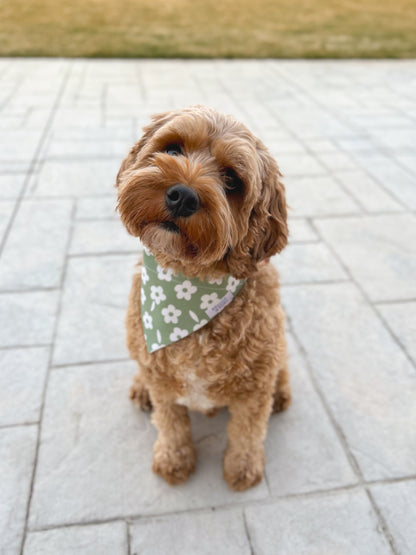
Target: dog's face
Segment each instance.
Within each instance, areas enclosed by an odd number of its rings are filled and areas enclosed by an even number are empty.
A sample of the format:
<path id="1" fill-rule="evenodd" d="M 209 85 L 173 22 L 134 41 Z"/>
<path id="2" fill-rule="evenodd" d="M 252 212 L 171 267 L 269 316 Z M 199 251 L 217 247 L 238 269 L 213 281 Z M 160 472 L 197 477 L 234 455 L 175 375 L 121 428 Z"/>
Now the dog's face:
<path id="1" fill-rule="evenodd" d="M 244 125 L 207 107 L 197 106 L 182 110 L 156 115 L 149 126 L 145 127 L 143 136 L 123 162 L 117 177 L 118 195 L 118 208 L 123 222 L 130 233 L 139 237 L 163 266 L 182 271 L 185 275 L 202 277 L 228 273 L 238 278 L 247 277 L 256 270 L 259 262 L 282 250 L 286 246 L 288 235 L 284 186 L 279 180 L 280 175 L 278 166 L 265 147 Z"/>

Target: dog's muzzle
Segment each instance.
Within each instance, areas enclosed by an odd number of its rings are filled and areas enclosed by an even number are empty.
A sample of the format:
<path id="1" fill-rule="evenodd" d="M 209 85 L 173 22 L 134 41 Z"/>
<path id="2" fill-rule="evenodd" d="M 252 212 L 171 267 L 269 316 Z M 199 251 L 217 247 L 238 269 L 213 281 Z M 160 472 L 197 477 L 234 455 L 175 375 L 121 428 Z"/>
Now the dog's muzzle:
<path id="1" fill-rule="evenodd" d="M 176 184 L 168 189 L 166 192 L 166 205 L 173 217 L 188 217 L 197 212 L 200 206 L 200 200 L 198 194 L 191 188 L 182 184 Z"/>

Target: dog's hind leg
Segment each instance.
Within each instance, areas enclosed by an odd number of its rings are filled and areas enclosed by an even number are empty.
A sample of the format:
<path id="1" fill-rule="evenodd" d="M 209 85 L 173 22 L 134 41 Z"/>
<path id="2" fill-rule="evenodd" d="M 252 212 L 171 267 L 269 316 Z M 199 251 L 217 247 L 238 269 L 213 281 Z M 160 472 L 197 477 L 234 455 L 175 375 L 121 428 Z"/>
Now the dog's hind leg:
<path id="1" fill-rule="evenodd" d="M 142 411 L 149 412 L 152 408 L 152 404 L 149 392 L 145 385 L 143 383 L 140 371 L 139 371 L 134 378 L 133 384 L 130 389 L 130 397 L 133 401 Z"/>
<path id="2" fill-rule="evenodd" d="M 274 398 L 272 408 L 272 412 L 278 412 L 286 410 L 289 406 L 291 402 L 291 391 L 289 379 L 289 371 L 286 365 L 285 367 L 279 370 L 276 380 L 275 385 Z"/>

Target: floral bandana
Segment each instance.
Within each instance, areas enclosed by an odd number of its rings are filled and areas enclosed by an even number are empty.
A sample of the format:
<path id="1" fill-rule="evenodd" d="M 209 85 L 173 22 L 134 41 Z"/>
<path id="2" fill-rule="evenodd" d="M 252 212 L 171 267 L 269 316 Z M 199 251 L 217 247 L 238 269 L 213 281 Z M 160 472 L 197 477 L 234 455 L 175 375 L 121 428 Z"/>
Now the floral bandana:
<path id="1" fill-rule="evenodd" d="M 188 278 L 180 273 L 174 275 L 173 270 L 162 268 L 146 248 L 143 254 L 141 289 L 141 307 L 142 321 L 147 350 L 151 353 L 183 338 L 207 324 L 210 320 L 224 309 L 234 298 L 245 283 L 244 279 L 239 280 L 230 275 L 205 282 L 197 278 Z"/>

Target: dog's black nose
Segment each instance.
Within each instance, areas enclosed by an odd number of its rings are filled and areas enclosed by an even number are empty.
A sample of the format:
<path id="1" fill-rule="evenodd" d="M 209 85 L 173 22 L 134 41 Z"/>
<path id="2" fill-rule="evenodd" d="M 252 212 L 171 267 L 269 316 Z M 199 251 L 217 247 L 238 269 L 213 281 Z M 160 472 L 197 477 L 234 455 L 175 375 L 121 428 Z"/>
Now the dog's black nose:
<path id="1" fill-rule="evenodd" d="M 199 209 L 200 205 L 199 195 L 192 189 L 182 184 L 176 184 L 168 189 L 166 193 L 166 204 L 169 210 L 174 217 L 187 217 L 192 215 Z"/>

